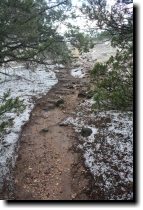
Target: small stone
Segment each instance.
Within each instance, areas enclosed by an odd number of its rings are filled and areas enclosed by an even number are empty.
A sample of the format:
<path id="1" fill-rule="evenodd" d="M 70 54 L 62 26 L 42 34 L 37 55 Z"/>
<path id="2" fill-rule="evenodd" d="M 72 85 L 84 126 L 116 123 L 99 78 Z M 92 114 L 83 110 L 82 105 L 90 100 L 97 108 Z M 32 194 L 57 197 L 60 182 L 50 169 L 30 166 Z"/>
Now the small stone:
<path id="1" fill-rule="evenodd" d="M 68 126 L 68 124 L 63 123 L 65 122 L 61 122 L 60 121 L 59 126 Z"/>
<path id="2" fill-rule="evenodd" d="M 78 97 L 82 97 L 80 98 L 86 97 L 86 92 L 82 90 L 78 93 Z"/>
<path id="3" fill-rule="evenodd" d="M 46 106 L 44 109 L 43 107 L 43 111 L 48 112 L 49 110 L 48 106 L 47 108 Z"/>
<path id="4" fill-rule="evenodd" d="M 58 99 L 55 104 L 58 108 L 61 104 L 64 104 L 64 100 L 62 99 Z"/>
<path id="5" fill-rule="evenodd" d="M 48 169 L 43 173 L 46 174 L 50 174 L 50 169 Z"/>
<path id="6" fill-rule="evenodd" d="M 73 200 L 76 196 L 76 192 L 75 194 L 71 194 L 73 195 L 71 196 Z"/>
<path id="7" fill-rule="evenodd" d="M 81 131 L 81 135 L 84 137 L 87 137 L 91 135 L 92 134 L 92 130 L 89 128 L 85 128 L 83 127 Z"/>
<path id="8" fill-rule="evenodd" d="M 18 181 L 16 178 L 14 182 L 16 183 L 14 184 L 18 183 Z"/>
<path id="9" fill-rule="evenodd" d="M 30 167 L 27 169 L 32 170 L 32 168 Z"/>
<path id="10" fill-rule="evenodd" d="M 70 85 L 66 88 L 71 89 L 75 88 L 72 86 L 74 85 Z"/>
<path id="11" fill-rule="evenodd" d="M 44 132 L 48 132 L 50 130 L 48 128 L 44 128 L 40 131 Z"/>
<path id="12" fill-rule="evenodd" d="M 74 81 L 72 81 L 72 84 L 76 84 L 76 82 Z"/>

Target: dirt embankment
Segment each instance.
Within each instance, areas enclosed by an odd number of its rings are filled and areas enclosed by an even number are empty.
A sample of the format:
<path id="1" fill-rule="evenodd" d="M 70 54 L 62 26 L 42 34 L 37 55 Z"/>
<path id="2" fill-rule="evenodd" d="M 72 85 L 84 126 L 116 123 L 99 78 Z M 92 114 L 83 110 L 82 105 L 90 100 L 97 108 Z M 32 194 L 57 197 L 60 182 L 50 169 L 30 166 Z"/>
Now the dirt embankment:
<path id="1" fill-rule="evenodd" d="M 71 115 L 74 114 L 75 109 L 82 99 L 77 96 L 82 87 L 86 88 L 86 83 L 84 79 L 77 79 L 72 77 L 67 69 L 62 69 L 57 75 L 59 79 L 58 84 L 53 87 L 48 93 L 48 94 L 40 99 L 32 112 L 29 122 L 24 126 L 20 140 L 20 147 L 15 169 L 13 174 L 14 186 L 12 197 L 10 195 L 4 199 L 27 200 L 87 200 L 91 199 L 90 188 L 92 183 L 90 173 L 84 168 L 84 161 L 81 154 L 77 149 L 78 139 L 72 127 L 70 126 L 65 126 L 61 124 L 62 120 Z"/>

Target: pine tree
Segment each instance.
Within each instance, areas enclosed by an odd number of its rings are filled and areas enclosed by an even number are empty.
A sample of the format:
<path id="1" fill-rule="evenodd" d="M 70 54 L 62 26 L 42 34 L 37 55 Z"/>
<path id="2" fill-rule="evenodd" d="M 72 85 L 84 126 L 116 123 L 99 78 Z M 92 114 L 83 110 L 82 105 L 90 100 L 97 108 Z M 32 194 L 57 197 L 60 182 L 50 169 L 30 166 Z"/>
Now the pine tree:
<path id="1" fill-rule="evenodd" d="M 6 63 L 12 61 L 32 61 L 42 63 L 47 59 L 47 56 L 52 57 L 57 57 L 62 56 L 63 52 L 67 51 L 63 36 L 59 35 L 57 31 L 58 26 L 57 21 L 59 23 L 65 19 L 66 17 L 65 13 L 66 7 L 70 6 L 69 0 L 57 0 L 52 3 L 52 1 L 38 0 L 1 0 L 0 3 L 0 64 Z"/>
<path id="2" fill-rule="evenodd" d="M 132 110 L 133 102 L 133 11 L 132 7 L 127 6 L 129 2 L 123 2 L 117 3 L 111 7 L 111 10 L 107 9 L 106 4 L 106 0 L 88 0 L 83 3 L 82 12 L 89 15 L 87 16 L 93 21 L 97 21 L 97 27 L 103 31 L 107 31 L 108 39 L 110 36 L 112 46 L 117 48 L 116 56 L 112 56 L 107 62 L 103 63 L 96 63 L 92 71 L 92 78 L 94 79 L 95 89 L 94 100 L 95 98 L 95 109 L 109 109 L 128 110 Z"/>
<path id="3" fill-rule="evenodd" d="M 12 61 L 17 62 L 29 62 L 42 63 L 46 64 L 47 58 L 53 60 L 57 60 L 61 62 L 67 62 L 69 58 L 69 52 L 67 47 L 63 36 L 58 33 L 58 25 L 67 17 L 65 13 L 67 9 L 71 6 L 70 0 L 57 0 L 53 1 L 49 0 L 1 0 L 0 3 L 0 66 L 1 66 Z M 18 98 L 12 99 L 9 92 L 3 95 L 0 99 L 0 135 L 4 132 L 7 126 L 9 126 L 12 122 L 5 118 L 5 114 L 8 112 L 21 112 L 24 108 L 23 101 Z"/>
<path id="4" fill-rule="evenodd" d="M 7 119 L 5 115 L 6 113 L 11 112 L 17 113 L 17 114 L 22 112 L 25 108 L 24 103 L 23 105 L 23 100 L 19 100 L 19 98 L 17 97 L 14 99 L 10 97 L 10 91 L 7 91 L 9 92 L 3 94 L 3 95 L 0 99 L 0 137 L 5 131 L 6 127 L 10 126 L 10 124 L 11 126 L 13 121 L 11 119 Z"/>

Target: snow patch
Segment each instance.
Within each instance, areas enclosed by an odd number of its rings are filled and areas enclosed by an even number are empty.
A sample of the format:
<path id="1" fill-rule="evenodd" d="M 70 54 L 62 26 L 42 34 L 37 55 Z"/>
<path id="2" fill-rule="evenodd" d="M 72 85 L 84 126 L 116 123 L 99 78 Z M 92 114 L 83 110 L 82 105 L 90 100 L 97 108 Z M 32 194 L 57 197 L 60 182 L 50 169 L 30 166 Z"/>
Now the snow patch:
<path id="1" fill-rule="evenodd" d="M 82 127 L 86 127 L 92 129 L 92 134 L 88 137 L 83 137 L 79 135 L 80 144 L 77 146 L 82 150 L 85 161 L 85 165 L 89 168 L 94 177 L 96 188 L 95 186 L 95 191 L 98 194 L 99 187 L 103 195 L 105 200 L 129 200 L 133 198 L 133 140 L 133 113 L 131 112 L 108 111 L 104 112 L 98 112 L 94 113 L 90 110 L 93 103 L 93 99 L 89 100 L 85 100 L 78 108 L 77 114 L 72 117 L 67 118 L 64 122 L 69 125 L 70 124 L 74 126 L 75 132 L 80 133 Z"/>
<path id="2" fill-rule="evenodd" d="M 8 128 L 5 135 L 1 137 L 0 146 L 0 189 L 2 186 L 5 175 L 9 173 L 9 169 L 10 165 L 14 165 L 16 152 L 18 145 L 18 141 L 22 126 L 29 120 L 30 114 L 34 106 L 34 102 L 32 98 L 34 96 L 37 98 L 39 98 L 50 90 L 52 86 L 56 84 L 58 81 L 55 74 L 53 70 L 58 68 L 63 68 L 64 66 L 56 65 L 52 65 L 47 67 L 43 65 L 39 65 L 33 69 L 27 69 L 21 64 L 17 64 L 12 63 L 10 67 L 4 68 L 0 68 L 0 72 L 5 73 L 0 75 L 0 97 L 6 92 L 10 89 L 11 97 L 14 98 L 18 97 L 24 100 L 24 104 L 26 105 L 24 112 L 19 115 L 12 113 L 8 113 L 4 116 L 10 119 L 14 117 L 14 122 L 12 127 Z"/>

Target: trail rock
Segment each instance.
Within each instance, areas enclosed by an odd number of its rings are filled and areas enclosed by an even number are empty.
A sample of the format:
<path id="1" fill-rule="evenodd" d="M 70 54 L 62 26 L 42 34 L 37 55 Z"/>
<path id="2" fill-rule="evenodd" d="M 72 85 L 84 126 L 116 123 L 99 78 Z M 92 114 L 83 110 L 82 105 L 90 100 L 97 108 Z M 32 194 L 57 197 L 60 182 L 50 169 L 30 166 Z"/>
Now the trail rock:
<path id="1" fill-rule="evenodd" d="M 71 199 L 75 199 L 77 195 L 75 192 L 74 195 L 73 193 L 71 197 L 73 198 Z"/>
<path id="2" fill-rule="evenodd" d="M 69 125 L 63 122 L 61 122 L 60 121 L 59 126 L 67 126 Z"/>
<path id="3" fill-rule="evenodd" d="M 44 109 L 43 107 L 43 111 L 48 112 L 49 110 L 48 106 L 47 108 L 46 106 Z"/>
<path id="4" fill-rule="evenodd" d="M 68 84 L 68 85 L 63 86 L 66 87 L 68 89 L 73 89 L 74 88 L 73 85 Z"/>
<path id="5" fill-rule="evenodd" d="M 92 130 L 89 128 L 87 128 L 83 127 L 81 131 L 81 134 L 83 137 L 87 137 L 91 135 L 92 134 Z"/>
<path id="6" fill-rule="evenodd" d="M 78 97 L 82 97 L 80 98 L 85 97 L 86 97 L 86 91 L 82 90 L 78 93 Z"/>
<path id="7" fill-rule="evenodd" d="M 64 100 L 62 99 L 58 99 L 55 104 L 58 108 L 61 104 L 64 104 Z"/>
<path id="8" fill-rule="evenodd" d="M 50 130 L 48 128 L 44 128 L 40 131 L 44 132 L 48 132 Z"/>

